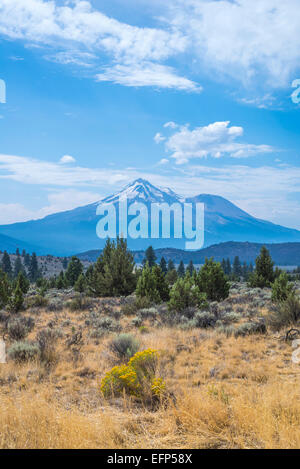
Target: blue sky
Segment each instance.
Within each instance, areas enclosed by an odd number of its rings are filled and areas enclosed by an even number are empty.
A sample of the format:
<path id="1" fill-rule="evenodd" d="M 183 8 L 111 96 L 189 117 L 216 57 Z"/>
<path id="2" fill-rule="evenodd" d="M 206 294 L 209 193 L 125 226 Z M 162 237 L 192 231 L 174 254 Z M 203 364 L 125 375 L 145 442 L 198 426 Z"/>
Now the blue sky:
<path id="1" fill-rule="evenodd" d="M 207 0 L 126 0 L 101 0 L 88 1 L 0 0 L 0 79 L 4 80 L 7 88 L 6 103 L 0 106 L 0 224 L 36 218 L 92 202 L 112 193 L 137 177 L 142 177 L 157 185 L 167 186 L 184 195 L 207 193 L 222 195 L 253 215 L 281 224 L 300 229 L 299 146 L 300 106 L 291 101 L 292 82 L 300 76 L 300 21 L 298 1 L 260 0 L 219 1 Z"/>

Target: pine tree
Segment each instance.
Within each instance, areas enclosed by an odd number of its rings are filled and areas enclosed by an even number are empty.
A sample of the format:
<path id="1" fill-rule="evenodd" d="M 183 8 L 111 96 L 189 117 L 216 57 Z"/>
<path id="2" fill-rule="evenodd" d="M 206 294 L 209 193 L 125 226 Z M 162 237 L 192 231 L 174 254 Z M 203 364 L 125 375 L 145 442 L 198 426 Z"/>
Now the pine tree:
<path id="1" fill-rule="evenodd" d="M 16 250 L 16 256 L 20 257 L 18 256 L 20 256 L 20 251 L 18 247 Z"/>
<path id="2" fill-rule="evenodd" d="M 27 268 L 28 269 L 29 269 L 31 261 L 31 257 L 29 253 L 26 253 L 24 260 L 24 264 Z"/>
<path id="3" fill-rule="evenodd" d="M 0 308 L 1 308 L 5 307 L 8 301 L 9 297 L 11 293 L 11 284 L 9 281 L 7 274 L 5 273 L 0 269 Z"/>
<path id="4" fill-rule="evenodd" d="M 152 246 L 149 246 L 145 252 L 145 258 L 143 261 L 144 266 L 147 262 L 150 268 L 151 268 L 156 264 L 156 260 L 157 258 L 154 250 Z"/>
<path id="5" fill-rule="evenodd" d="M 123 238 L 117 238 L 116 243 L 109 240 L 108 239 L 101 255 L 98 259 L 93 269 L 89 275 L 89 290 L 96 296 L 126 296 L 132 294 L 136 287 L 136 276 L 134 272 L 134 258 L 132 254 L 128 249 L 126 240 Z"/>
<path id="6" fill-rule="evenodd" d="M 170 271 L 169 269 L 166 275 L 166 280 L 169 285 L 173 285 L 177 280 L 178 279 L 178 275 L 176 269 L 171 269 Z"/>
<path id="7" fill-rule="evenodd" d="M 276 278 L 272 286 L 272 301 L 277 302 L 281 302 L 286 301 L 290 294 L 291 295 L 293 291 L 293 286 L 292 284 L 288 282 L 288 276 L 286 272 L 282 272 L 279 277 Z"/>
<path id="8" fill-rule="evenodd" d="M 138 280 L 136 291 L 136 295 L 141 298 L 146 298 L 150 301 L 156 303 L 160 303 L 161 300 L 158 288 L 156 279 L 152 272 L 152 269 L 147 262 Z"/>
<path id="9" fill-rule="evenodd" d="M 65 276 L 63 271 L 61 271 L 57 279 L 56 280 L 56 288 L 60 290 L 63 290 L 66 286 L 66 281 Z"/>
<path id="10" fill-rule="evenodd" d="M 68 266 L 68 259 L 65 257 L 62 262 L 62 266 L 64 270 L 65 269 L 66 270 Z"/>
<path id="11" fill-rule="evenodd" d="M 223 258 L 221 264 L 223 271 L 227 276 L 228 274 L 226 260 Z"/>
<path id="12" fill-rule="evenodd" d="M 67 270 L 65 274 L 65 277 L 68 284 L 73 287 L 81 274 L 83 273 L 83 266 L 80 260 L 75 256 L 73 256 L 70 262 L 69 262 Z"/>
<path id="13" fill-rule="evenodd" d="M 164 257 L 162 257 L 160 261 L 160 267 L 164 275 L 167 273 L 168 269 L 167 270 L 167 265 L 166 261 Z"/>
<path id="14" fill-rule="evenodd" d="M 14 276 L 15 278 L 18 277 L 19 273 L 24 271 L 23 265 L 19 254 L 16 259 L 14 265 Z"/>
<path id="15" fill-rule="evenodd" d="M 161 269 L 160 266 L 155 265 L 152 269 L 152 274 L 155 280 L 156 286 L 156 288 L 159 294 L 161 302 L 165 302 L 169 300 L 169 287 L 164 274 Z"/>
<path id="16" fill-rule="evenodd" d="M 84 274 L 80 274 L 80 275 L 75 283 L 74 288 L 74 290 L 80 294 L 80 308 L 82 308 L 82 304 L 83 296 L 86 290 L 87 286 L 86 278 L 85 278 Z"/>
<path id="17" fill-rule="evenodd" d="M 274 263 L 267 248 L 264 245 L 261 249 L 260 254 L 256 259 L 255 263 L 256 265 L 254 273 L 250 277 L 250 283 L 251 287 L 257 287 L 259 288 L 270 287 L 275 279 L 274 267 Z"/>
<path id="18" fill-rule="evenodd" d="M 177 272 L 179 278 L 181 278 L 185 276 L 185 269 L 183 261 L 181 260 L 178 267 Z"/>
<path id="19" fill-rule="evenodd" d="M 17 286 L 13 293 L 10 297 L 8 301 L 8 310 L 12 313 L 18 313 L 23 307 L 24 301 L 24 297 L 21 289 L 19 284 L 17 284 Z"/>
<path id="20" fill-rule="evenodd" d="M 205 293 L 200 292 L 200 290 L 198 286 L 194 284 L 194 283 L 188 272 L 184 278 L 179 278 L 173 286 L 170 292 L 170 300 L 168 304 L 170 311 L 179 313 L 190 307 L 197 307 L 201 309 L 207 306 L 206 297 Z"/>
<path id="21" fill-rule="evenodd" d="M 28 270 L 28 274 L 30 281 L 35 282 L 38 278 L 40 274 L 39 272 L 37 256 L 36 257 L 36 253 L 33 253 L 31 257 L 29 266 Z"/>
<path id="22" fill-rule="evenodd" d="M 18 284 L 23 294 L 25 294 L 29 291 L 30 285 L 30 283 L 23 271 L 23 270 L 19 272 L 17 279 L 17 286 Z"/>
<path id="23" fill-rule="evenodd" d="M 206 293 L 208 300 L 213 301 L 219 301 L 223 300 L 228 297 L 229 293 L 230 286 L 225 275 L 223 271 L 220 263 L 216 262 L 212 259 L 206 259 L 204 266 L 200 270 L 197 276 L 197 280 L 196 281 L 200 291 Z"/>
<path id="24" fill-rule="evenodd" d="M 231 263 L 229 258 L 227 258 L 226 263 L 226 275 L 230 276 L 232 272 L 232 270 Z"/>
<path id="25" fill-rule="evenodd" d="M 24 248 L 22 251 L 22 258 L 25 258 L 26 254 L 26 250 Z"/>
<path id="26" fill-rule="evenodd" d="M 173 270 L 175 270 L 175 265 L 172 259 L 169 259 L 168 264 L 168 272 L 169 272 Z"/>
<path id="27" fill-rule="evenodd" d="M 189 272 L 190 276 L 192 277 L 193 274 L 195 269 L 194 265 L 192 260 L 191 259 L 187 267 L 186 271 Z"/>
<path id="28" fill-rule="evenodd" d="M 242 274 L 242 270 L 241 263 L 239 257 L 240 256 L 235 256 L 233 264 L 233 275 L 237 278 L 239 279 L 240 278 Z"/>
<path id="29" fill-rule="evenodd" d="M 8 251 L 4 251 L 4 252 L 1 263 L 1 267 L 4 273 L 6 273 L 10 279 L 12 276 L 12 267 L 10 257 L 7 252 Z"/>
<path id="30" fill-rule="evenodd" d="M 248 276 L 248 267 L 246 262 L 244 262 L 242 266 L 242 275 L 244 280 L 246 280 Z"/>

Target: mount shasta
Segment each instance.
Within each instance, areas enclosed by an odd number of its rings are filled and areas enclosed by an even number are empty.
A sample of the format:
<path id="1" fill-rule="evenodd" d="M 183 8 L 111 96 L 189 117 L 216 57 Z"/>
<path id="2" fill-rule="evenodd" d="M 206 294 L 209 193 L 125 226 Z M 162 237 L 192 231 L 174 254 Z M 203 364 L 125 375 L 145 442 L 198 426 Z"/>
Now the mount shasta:
<path id="1" fill-rule="evenodd" d="M 7 249 L 11 250 L 13 246 L 23 248 L 34 247 L 37 254 L 49 254 L 61 256 L 66 256 L 81 252 L 103 248 L 105 240 L 98 238 L 96 234 L 96 227 L 100 217 L 95 213 L 100 203 L 116 205 L 120 198 L 127 198 L 129 204 L 136 202 L 141 202 L 149 208 L 152 203 L 166 203 L 170 205 L 174 203 L 188 203 L 192 204 L 203 203 L 205 207 L 205 242 L 204 246 L 230 241 L 234 241 L 258 243 L 277 243 L 300 242 L 300 231 L 281 226 L 252 216 L 221 196 L 206 194 L 201 194 L 194 197 L 183 198 L 170 189 L 157 187 L 142 179 L 137 179 L 119 192 L 94 203 L 71 210 L 50 215 L 42 219 L 0 226 L 0 241 L 2 250 Z M 155 239 L 134 239 L 128 238 L 128 247 L 133 250 L 143 250 L 151 244 L 155 249 L 162 248 L 171 248 L 184 249 L 186 238 L 178 239 L 172 237 L 172 231 L 170 239 L 159 238 Z"/>

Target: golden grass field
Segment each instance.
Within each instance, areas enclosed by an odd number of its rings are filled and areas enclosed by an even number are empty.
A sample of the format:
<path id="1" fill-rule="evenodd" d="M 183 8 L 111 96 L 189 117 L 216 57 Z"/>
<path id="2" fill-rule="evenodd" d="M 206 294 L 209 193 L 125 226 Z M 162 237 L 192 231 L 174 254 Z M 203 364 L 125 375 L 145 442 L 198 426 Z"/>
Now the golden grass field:
<path id="1" fill-rule="evenodd" d="M 105 400 L 100 391 L 101 377 L 115 364 L 107 346 L 112 334 L 100 339 L 91 339 L 84 324 L 85 312 L 73 312 L 66 310 L 54 313 L 42 308 L 34 317 L 36 324 L 28 339 L 34 340 L 37 332 L 51 322 L 63 330 L 63 336 L 58 340 L 54 364 L 49 370 L 36 361 L 20 365 L 9 360 L 7 364 L 0 365 L 0 448 L 83 448 L 130 449 L 137 448 L 300 448 L 300 366 L 291 361 L 292 345 L 281 339 L 280 335 L 268 330 L 267 334 L 235 338 L 215 331 L 202 329 L 184 330 L 174 327 L 158 327 L 147 323 L 147 332 L 143 333 L 131 325 L 132 317 L 126 316 L 120 320 L 124 331 L 133 333 L 140 341 L 140 350 L 150 348 L 159 349 L 168 390 L 176 395 L 176 401 L 155 411 L 146 408 L 127 397 Z M 66 345 L 66 337 L 80 327 L 83 331 L 84 343 L 78 355 Z M 259 313 L 267 315 L 268 311 L 264 310 Z"/>

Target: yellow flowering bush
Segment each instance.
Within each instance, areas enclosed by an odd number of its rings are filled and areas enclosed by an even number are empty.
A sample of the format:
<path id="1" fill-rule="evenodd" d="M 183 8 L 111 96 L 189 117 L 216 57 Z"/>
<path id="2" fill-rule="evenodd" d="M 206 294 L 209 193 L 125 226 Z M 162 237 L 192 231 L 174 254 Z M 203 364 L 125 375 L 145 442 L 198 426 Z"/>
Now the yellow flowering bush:
<path id="1" fill-rule="evenodd" d="M 158 351 L 152 349 L 148 349 L 141 352 L 136 353 L 129 361 L 127 365 L 116 366 L 109 371 L 102 380 L 101 385 L 101 390 L 105 397 L 121 395 L 124 391 L 127 394 L 141 399 L 157 397 L 161 396 L 165 391 L 166 386 L 164 380 L 155 376 L 158 362 Z"/>

